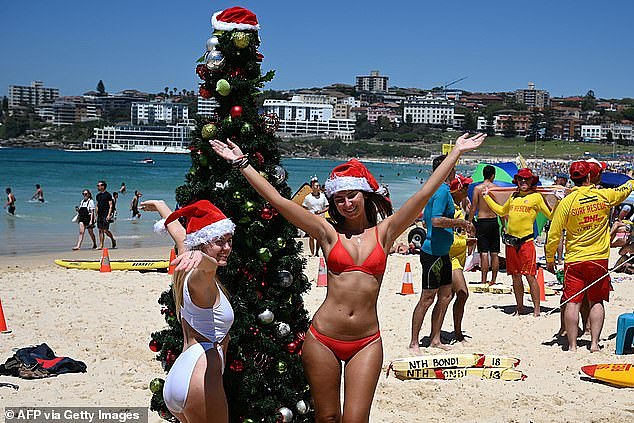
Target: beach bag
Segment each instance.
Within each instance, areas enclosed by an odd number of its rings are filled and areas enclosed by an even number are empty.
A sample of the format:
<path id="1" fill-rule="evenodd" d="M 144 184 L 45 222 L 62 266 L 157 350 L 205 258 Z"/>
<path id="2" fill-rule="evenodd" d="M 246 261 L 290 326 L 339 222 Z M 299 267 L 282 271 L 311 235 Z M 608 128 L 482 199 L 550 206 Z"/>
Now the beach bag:
<path id="1" fill-rule="evenodd" d="M 533 238 L 533 235 L 531 234 L 521 238 L 516 237 L 503 232 L 502 235 L 502 241 L 505 245 L 517 248 L 519 249 L 522 245 L 524 243 L 528 240 Z"/>

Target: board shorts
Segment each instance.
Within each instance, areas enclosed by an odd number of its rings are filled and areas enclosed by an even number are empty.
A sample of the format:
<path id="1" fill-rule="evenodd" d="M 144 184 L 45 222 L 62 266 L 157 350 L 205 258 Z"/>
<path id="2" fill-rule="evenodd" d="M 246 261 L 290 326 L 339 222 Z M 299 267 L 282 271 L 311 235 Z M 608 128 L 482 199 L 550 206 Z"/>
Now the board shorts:
<path id="1" fill-rule="evenodd" d="M 489 252 L 494 253 L 500 253 L 500 230 L 497 216 L 493 218 L 478 218 L 475 223 L 478 252 L 483 253 Z"/>
<path id="2" fill-rule="evenodd" d="M 585 294 L 589 301 L 594 303 L 604 301 L 609 301 L 609 294 L 612 289 L 610 276 L 608 274 L 608 259 L 567 263 L 564 264 L 564 288 L 562 297 L 562 301 L 570 300 L 570 302 L 581 303 Z M 593 285 L 581 295 L 576 294 L 592 283 L 598 280 L 602 276 L 604 276 L 601 280 Z"/>
<path id="3" fill-rule="evenodd" d="M 12 205 L 11 205 L 9 206 L 8 207 L 8 213 L 13 214 L 11 215 L 15 215 L 15 213 L 16 207 Z"/>
<path id="4" fill-rule="evenodd" d="M 452 285 L 452 267 L 449 255 L 437 256 L 431 255 L 421 250 L 420 258 L 422 269 L 422 289 L 437 289 L 444 285 Z"/>
<path id="5" fill-rule="evenodd" d="M 451 267 L 452 271 L 455 270 L 464 270 L 464 268 L 466 260 L 466 253 L 455 257 L 451 257 Z"/>
<path id="6" fill-rule="evenodd" d="M 97 228 L 100 229 L 104 230 L 108 230 L 110 225 L 110 221 L 107 219 L 107 215 L 98 215 L 97 218 Z"/>
<path id="7" fill-rule="evenodd" d="M 535 245 L 532 239 L 529 239 L 518 248 L 506 245 L 506 273 L 509 275 L 521 275 L 534 276 L 537 274 L 536 255 Z"/>

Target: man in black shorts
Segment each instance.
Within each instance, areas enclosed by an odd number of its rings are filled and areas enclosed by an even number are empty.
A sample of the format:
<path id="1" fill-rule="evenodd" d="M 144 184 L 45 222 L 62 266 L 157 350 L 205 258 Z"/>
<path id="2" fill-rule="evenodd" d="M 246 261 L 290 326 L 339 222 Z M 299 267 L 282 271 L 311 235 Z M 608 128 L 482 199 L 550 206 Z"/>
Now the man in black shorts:
<path id="1" fill-rule="evenodd" d="M 453 293 L 452 288 L 452 267 L 449 253 L 453 240 L 453 228 L 460 227 L 467 229 L 472 228 L 472 224 L 463 219 L 454 219 L 455 209 L 453 199 L 447 184 L 443 184 L 431 197 L 424 209 L 423 216 L 427 230 L 426 238 L 422 246 L 420 258 L 422 269 L 422 293 L 412 315 L 412 327 L 409 348 L 414 354 L 420 352 L 419 345 L 419 334 L 425 314 L 436 298 L 437 298 L 432 314 L 430 341 L 430 347 L 449 349 L 450 347 L 442 344 L 440 336 L 442 324 Z M 433 161 L 433 171 L 437 168 L 447 156 L 435 157 Z M 445 182 L 453 180 L 456 172 L 452 171 Z"/>
<path id="2" fill-rule="evenodd" d="M 475 223 L 477 243 L 477 248 L 480 255 L 480 265 L 482 274 L 481 283 L 486 284 L 495 284 L 499 268 L 500 236 L 500 230 L 497 216 L 489 207 L 482 197 L 483 190 L 496 186 L 493 182 L 495 178 L 495 166 L 488 165 L 483 168 L 483 173 L 484 181 L 474 188 L 472 209 L 470 215 L 470 220 L 477 218 Z M 490 282 L 487 279 L 490 262 L 492 275 Z"/>
<path id="3" fill-rule="evenodd" d="M 114 207 L 113 199 L 110 193 L 106 189 L 107 185 L 105 181 L 98 181 L 97 188 L 99 192 L 96 196 L 96 203 L 97 225 L 99 232 L 100 245 L 99 249 L 103 249 L 104 245 L 104 239 L 106 234 L 111 240 L 112 244 L 112 248 L 116 248 L 116 241 L 113 236 L 113 235 L 109 229 L 110 221 L 113 217 Z"/>

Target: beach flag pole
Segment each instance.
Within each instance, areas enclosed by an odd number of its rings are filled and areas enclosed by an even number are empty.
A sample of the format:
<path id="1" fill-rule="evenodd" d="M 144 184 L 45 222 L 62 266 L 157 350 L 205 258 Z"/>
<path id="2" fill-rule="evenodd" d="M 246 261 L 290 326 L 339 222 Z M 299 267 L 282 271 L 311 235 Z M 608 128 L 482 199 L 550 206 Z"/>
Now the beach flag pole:
<path id="1" fill-rule="evenodd" d="M 0 333 L 6 334 L 11 332 L 8 328 L 6 324 L 6 320 L 5 319 L 3 310 L 2 305 L 1 298 L 0 301 Z"/>
<path id="2" fill-rule="evenodd" d="M 603 275 L 580 291 L 574 295 L 570 297 L 570 298 L 548 312 L 543 315 L 547 317 L 551 315 L 554 311 L 559 309 L 575 297 L 581 294 L 610 274 L 627 263 L 634 258 L 634 255 L 631 255 L 629 258 L 617 266 L 610 270 L 604 275 Z"/>

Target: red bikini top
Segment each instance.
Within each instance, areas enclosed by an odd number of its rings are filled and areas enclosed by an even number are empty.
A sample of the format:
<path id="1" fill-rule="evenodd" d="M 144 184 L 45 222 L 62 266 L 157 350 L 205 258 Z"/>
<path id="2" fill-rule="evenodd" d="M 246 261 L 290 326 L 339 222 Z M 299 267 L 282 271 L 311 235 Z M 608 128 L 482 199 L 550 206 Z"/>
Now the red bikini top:
<path id="1" fill-rule="evenodd" d="M 356 265 L 348 251 L 344 247 L 340 239 L 340 234 L 338 234 L 338 239 L 328 256 L 327 261 L 328 270 L 336 274 L 352 271 L 360 271 L 367 274 L 374 275 L 380 275 L 385 272 L 387 256 L 380 244 L 378 236 L 378 228 L 375 227 L 376 240 L 377 242 L 375 247 L 370 254 L 361 265 Z"/>

